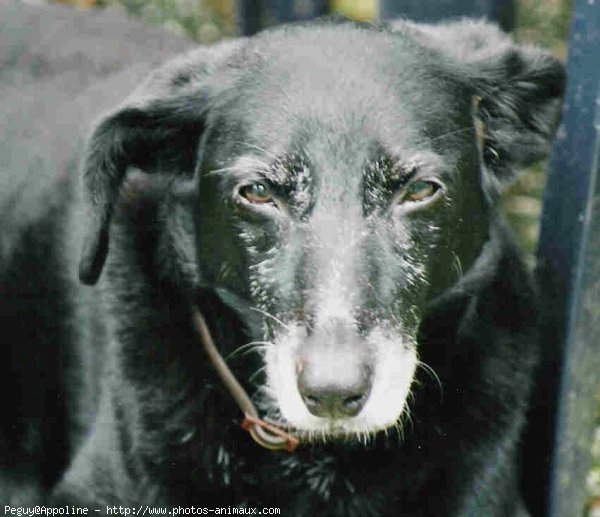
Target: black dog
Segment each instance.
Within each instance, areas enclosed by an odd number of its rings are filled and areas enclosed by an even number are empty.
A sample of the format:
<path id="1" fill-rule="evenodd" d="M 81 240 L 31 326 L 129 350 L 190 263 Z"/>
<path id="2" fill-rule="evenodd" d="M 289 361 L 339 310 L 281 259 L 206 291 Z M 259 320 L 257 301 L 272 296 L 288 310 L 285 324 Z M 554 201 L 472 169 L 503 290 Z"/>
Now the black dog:
<path id="1" fill-rule="evenodd" d="M 236 40 L 197 50 L 166 65 L 95 126 L 83 160 L 84 201 L 79 202 L 70 168 L 79 117 L 87 120 L 90 104 L 128 89 L 139 75 L 123 72 L 100 84 L 98 69 L 87 72 L 95 84 L 88 93 L 45 112 L 34 106 L 23 125 L 42 127 L 32 145 L 43 151 L 15 146 L 0 207 L 3 216 L 1 270 L 3 328 L 11 328 L 9 371 L 1 372 L 18 395 L 7 401 L 0 445 L 6 460 L 4 492 L 14 503 L 51 489 L 53 504 L 83 505 L 106 512 L 107 505 L 280 507 L 284 515 L 368 516 L 373 515 L 524 516 L 518 473 L 519 444 L 537 355 L 535 297 L 528 273 L 497 212 L 498 192 L 519 167 L 541 157 L 552 135 L 562 84 L 562 66 L 537 48 L 516 46 L 493 26 L 467 20 L 433 27 L 402 22 L 381 27 L 332 20 L 273 29 L 248 40 Z M 241 414 L 206 356 L 192 316 L 198 310 L 204 315 L 221 353 L 264 417 L 274 421 L 301 442 L 295 452 L 271 451 L 256 445 L 239 426 Z M 77 245 L 86 240 L 78 274 L 88 288 L 73 281 Z M 149 57 L 187 44 L 173 40 L 171 47 L 146 49 Z M 21 162 L 31 171 L 26 186 Z"/>

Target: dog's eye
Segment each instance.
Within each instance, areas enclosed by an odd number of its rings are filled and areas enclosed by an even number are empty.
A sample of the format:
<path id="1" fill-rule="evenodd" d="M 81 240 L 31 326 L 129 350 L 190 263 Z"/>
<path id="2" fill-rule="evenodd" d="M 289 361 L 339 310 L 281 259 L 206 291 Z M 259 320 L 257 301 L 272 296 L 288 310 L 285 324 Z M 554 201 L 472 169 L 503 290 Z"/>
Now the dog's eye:
<path id="1" fill-rule="evenodd" d="M 239 192 L 241 196 L 251 203 L 256 204 L 263 204 L 273 202 L 272 194 L 270 188 L 264 183 L 257 182 L 241 187 Z"/>
<path id="2" fill-rule="evenodd" d="M 439 185 L 433 182 L 424 180 L 417 180 L 410 185 L 402 197 L 402 202 L 419 202 L 424 201 L 436 194 L 439 189 Z"/>

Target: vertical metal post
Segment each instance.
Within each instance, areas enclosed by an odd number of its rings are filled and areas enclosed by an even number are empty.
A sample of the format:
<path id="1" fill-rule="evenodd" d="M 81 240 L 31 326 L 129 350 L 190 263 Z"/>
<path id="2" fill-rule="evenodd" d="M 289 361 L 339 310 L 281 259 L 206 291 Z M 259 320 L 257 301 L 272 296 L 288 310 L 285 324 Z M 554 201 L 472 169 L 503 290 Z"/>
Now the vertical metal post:
<path id="1" fill-rule="evenodd" d="M 543 309 L 542 342 L 542 366 L 539 377 L 540 390 L 533 416 L 537 427 L 532 428 L 529 443 L 538 447 L 528 458 L 530 475 L 535 471 L 540 476 L 539 505 L 533 508 L 534 514 L 561 517 L 568 515 L 581 515 L 585 497 L 585 477 L 589 467 L 591 442 L 595 415 L 595 395 L 600 386 L 600 87 L 600 5 L 597 0 L 576 0 L 570 35 L 567 68 L 567 84 L 562 123 L 549 165 L 549 172 L 544 197 L 538 257 L 538 275 L 540 280 Z"/>
<path id="2" fill-rule="evenodd" d="M 312 19 L 327 13 L 329 4 L 328 0 L 239 0 L 238 5 L 238 17 L 241 35 L 251 35 L 267 27 L 280 23 Z"/>
<path id="3" fill-rule="evenodd" d="M 511 30 L 514 26 L 515 4 L 513 0 L 439 0 L 435 2 L 428 2 L 420 0 L 379 0 L 379 20 L 385 20 L 401 16 L 405 16 L 415 21 L 431 22 L 446 18 L 462 16 L 483 17 L 496 22 L 506 31 Z"/>
<path id="4" fill-rule="evenodd" d="M 264 27 L 263 23 L 265 6 L 265 0 L 237 0 L 237 21 L 240 35 L 245 36 L 250 36 L 258 32 Z"/>
<path id="5" fill-rule="evenodd" d="M 322 15 L 328 13 L 328 6 L 329 2 L 326 0 L 268 0 L 268 8 L 272 22 L 277 23 L 283 23 L 293 21 L 308 20 Z"/>

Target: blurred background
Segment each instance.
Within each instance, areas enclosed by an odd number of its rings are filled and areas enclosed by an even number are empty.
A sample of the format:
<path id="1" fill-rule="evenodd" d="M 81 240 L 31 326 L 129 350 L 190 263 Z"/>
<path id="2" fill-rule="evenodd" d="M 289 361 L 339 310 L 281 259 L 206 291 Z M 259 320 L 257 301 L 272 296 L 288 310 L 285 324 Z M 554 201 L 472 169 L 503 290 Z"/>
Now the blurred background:
<path id="1" fill-rule="evenodd" d="M 243 12 L 239 5 L 252 6 L 252 2 L 239 2 L 235 0 L 53 0 L 58 3 L 69 4 L 78 9 L 109 9 L 122 11 L 123 15 L 138 18 L 148 23 L 204 44 L 208 44 L 240 34 Z M 513 35 L 518 41 L 535 43 L 548 49 L 564 61 L 566 55 L 568 34 L 573 0 L 516 0 L 508 13 L 499 18 L 506 27 L 512 28 Z M 517 234 L 527 254 L 530 265 L 534 266 L 534 255 L 538 234 L 542 192 L 545 181 L 545 164 L 539 164 L 525 172 L 505 193 L 502 201 L 507 220 Z M 585 514 L 589 517 L 600 517 L 600 390 L 597 397 L 598 419 L 594 442 L 591 447 L 592 467 L 587 479 L 588 503 Z M 365 21 L 377 18 L 380 7 L 377 0 L 330 0 L 320 2 L 330 10 L 355 20 Z M 293 4 L 294 13 L 298 18 L 311 13 L 311 3 L 297 0 Z M 25 0 L 29 3 L 48 3 L 52 0 Z M 261 19 L 256 24 L 268 25 L 274 21 Z M 244 26 L 245 31 L 253 32 L 253 27 Z M 292 5 L 290 1 L 281 5 Z M 263 17 L 269 14 L 262 12 Z"/>

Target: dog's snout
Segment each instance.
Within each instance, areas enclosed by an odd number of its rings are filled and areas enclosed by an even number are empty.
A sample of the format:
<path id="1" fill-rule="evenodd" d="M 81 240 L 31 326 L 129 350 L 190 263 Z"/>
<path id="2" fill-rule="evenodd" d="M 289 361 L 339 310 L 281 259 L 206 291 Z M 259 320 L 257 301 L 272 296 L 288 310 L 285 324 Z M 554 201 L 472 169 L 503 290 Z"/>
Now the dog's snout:
<path id="1" fill-rule="evenodd" d="M 347 328 L 338 328 L 314 335 L 304 344 L 302 353 L 297 362 L 297 384 L 300 395 L 307 409 L 315 416 L 333 418 L 352 417 L 359 413 L 367 401 L 371 388 L 371 369 L 365 350 L 364 343 Z"/>

